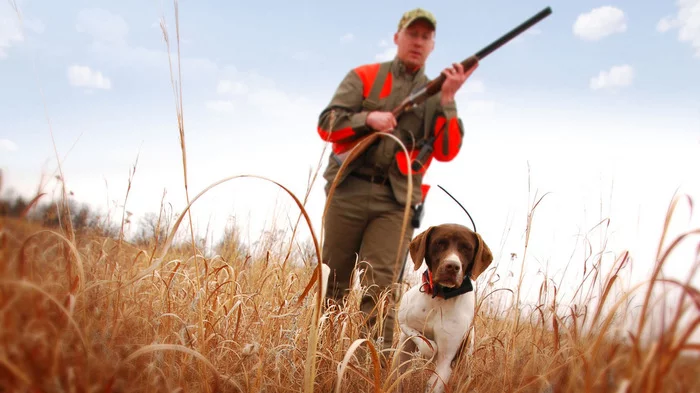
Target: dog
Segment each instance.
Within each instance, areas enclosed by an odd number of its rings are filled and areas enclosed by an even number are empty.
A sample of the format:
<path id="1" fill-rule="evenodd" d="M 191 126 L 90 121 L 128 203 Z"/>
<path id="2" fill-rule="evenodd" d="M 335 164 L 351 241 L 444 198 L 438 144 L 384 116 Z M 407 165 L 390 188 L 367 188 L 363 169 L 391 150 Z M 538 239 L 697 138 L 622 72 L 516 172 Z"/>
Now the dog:
<path id="1" fill-rule="evenodd" d="M 467 334 L 471 332 L 469 352 L 473 352 L 474 340 L 475 296 L 472 283 L 486 270 L 493 260 L 492 252 L 479 234 L 461 225 L 455 224 L 443 224 L 430 227 L 413 239 L 409 245 L 409 252 L 414 265 L 414 271 L 419 269 L 424 259 L 428 268 L 423 274 L 421 283 L 410 288 L 402 297 L 399 305 L 397 318 L 400 328 L 399 345 L 406 343 L 399 356 L 401 367 L 403 372 L 410 357 L 409 353 L 417 348 L 421 355 L 429 358 L 434 356 L 435 372 L 428 381 L 425 391 L 441 393 L 448 384 L 452 373 L 453 364 L 457 359 L 466 343 Z"/>

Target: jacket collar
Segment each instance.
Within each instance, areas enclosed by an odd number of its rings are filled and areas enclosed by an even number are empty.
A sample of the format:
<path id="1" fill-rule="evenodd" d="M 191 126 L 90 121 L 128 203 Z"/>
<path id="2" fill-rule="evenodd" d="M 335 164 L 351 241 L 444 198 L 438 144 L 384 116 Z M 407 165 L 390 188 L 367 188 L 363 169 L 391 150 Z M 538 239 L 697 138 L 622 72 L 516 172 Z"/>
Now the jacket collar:
<path id="1" fill-rule="evenodd" d="M 395 57 L 392 62 L 391 70 L 394 75 L 401 78 L 412 80 L 419 78 L 423 76 L 425 71 L 425 66 L 423 66 L 418 69 L 412 69 L 407 66 L 404 62 L 397 57 Z"/>

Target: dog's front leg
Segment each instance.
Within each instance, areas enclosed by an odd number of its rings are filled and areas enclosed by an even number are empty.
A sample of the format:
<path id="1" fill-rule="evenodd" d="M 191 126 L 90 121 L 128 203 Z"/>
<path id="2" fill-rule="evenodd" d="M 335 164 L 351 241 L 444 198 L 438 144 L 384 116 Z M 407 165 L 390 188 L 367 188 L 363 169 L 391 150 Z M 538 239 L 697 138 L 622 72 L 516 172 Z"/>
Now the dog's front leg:
<path id="1" fill-rule="evenodd" d="M 447 384 L 448 384 L 452 373 L 451 361 L 456 352 L 457 351 L 438 351 L 436 361 L 435 372 L 429 380 L 426 387 L 426 393 L 443 393 Z"/>
<path id="2" fill-rule="evenodd" d="M 437 346 L 437 352 L 435 360 L 435 372 L 428 381 L 426 388 L 426 392 L 435 393 L 444 393 L 445 387 L 449 384 L 452 371 L 452 361 L 458 352 L 460 343 L 463 336 L 453 330 L 448 329 L 440 332 L 436 338 Z"/>

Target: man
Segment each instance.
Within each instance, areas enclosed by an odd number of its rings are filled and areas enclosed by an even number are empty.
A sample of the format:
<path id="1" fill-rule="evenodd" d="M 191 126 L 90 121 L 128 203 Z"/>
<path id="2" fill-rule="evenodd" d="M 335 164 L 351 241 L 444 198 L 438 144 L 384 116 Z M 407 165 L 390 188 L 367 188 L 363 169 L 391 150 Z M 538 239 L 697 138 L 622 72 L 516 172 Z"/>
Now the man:
<path id="1" fill-rule="evenodd" d="M 405 228 L 405 235 L 401 237 L 407 191 L 411 196 L 412 207 L 421 202 L 427 189 L 421 181 L 432 160 L 451 161 L 457 154 L 461 147 L 464 130 L 457 113 L 454 95 L 477 66 L 467 70 L 457 63 L 442 72 L 447 76 L 440 93 L 396 119 L 391 112 L 405 98 L 429 81 L 424 72 L 426 60 L 435 46 L 436 18 L 429 12 L 418 8 L 405 13 L 400 20 L 394 38 L 398 53 L 392 61 L 363 65 L 351 70 L 341 82 L 329 104 L 320 114 L 317 133 L 325 140 L 334 144 L 324 176 L 327 194 L 347 153 L 362 137 L 374 132 L 390 133 L 400 139 L 415 159 L 422 145 L 431 135 L 436 135 L 433 152 L 421 170 L 413 173 L 413 190 L 408 190 L 406 155 L 398 143 L 390 137 L 382 136 L 359 157 L 347 166 L 339 178 L 326 215 L 322 257 L 331 269 L 327 297 L 340 302 L 350 285 L 351 274 L 357 259 L 368 262 L 364 277 L 370 293 L 362 299 L 361 308 L 369 317 L 369 326 L 376 326 L 378 310 L 387 310 L 382 332 L 378 333 L 379 345 L 385 348 L 392 346 L 394 326 L 393 298 L 387 297 L 389 307 L 377 307 L 376 303 L 382 291 L 391 287 L 398 251 L 404 259 L 414 228 Z"/>

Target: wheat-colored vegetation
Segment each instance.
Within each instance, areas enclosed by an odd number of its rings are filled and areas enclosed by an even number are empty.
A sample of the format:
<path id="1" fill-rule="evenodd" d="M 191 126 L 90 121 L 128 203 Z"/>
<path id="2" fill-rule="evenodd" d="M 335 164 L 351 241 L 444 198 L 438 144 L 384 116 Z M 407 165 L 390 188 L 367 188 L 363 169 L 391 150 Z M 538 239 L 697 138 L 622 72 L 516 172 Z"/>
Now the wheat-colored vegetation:
<path id="1" fill-rule="evenodd" d="M 96 225 L 70 226 L 81 214 L 40 224 L 51 215 L 25 216 L 32 206 L 4 203 L 0 243 L 0 391 L 131 392 L 202 391 L 217 392 L 302 392 L 311 384 L 314 392 L 396 391 L 397 377 L 410 382 L 408 392 L 419 392 L 430 374 L 430 364 L 416 356 L 413 367 L 404 375 L 392 374 L 393 352 L 374 353 L 374 342 L 363 335 L 357 302 L 328 307 L 316 318 L 314 293 L 312 255 L 289 252 L 292 248 L 262 242 L 268 250 L 251 254 L 236 240 L 236 231 L 230 231 L 211 257 L 185 240 L 169 248 L 162 236 L 163 217 L 156 221 L 153 236 L 129 243 L 117 232 Z M 493 274 L 477 287 L 479 303 L 475 353 L 460 357 L 450 389 L 454 392 L 688 392 L 700 390 L 700 345 L 689 340 L 699 324 L 700 292 L 688 283 L 699 263 L 695 263 L 687 283 L 664 279 L 658 274 L 671 247 L 661 250 L 659 262 L 648 285 L 614 294 L 621 271 L 628 267 L 630 256 L 623 252 L 609 272 L 598 271 L 595 261 L 579 289 L 588 293 L 578 303 L 560 307 L 556 288 L 544 277 L 538 304 L 528 308 L 523 304 L 486 301 L 500 292 L 517 299 L 519 288 L 500 288 Z M 683 295 L 667 306 L 674 316 L 651 334 L 652 306 L 670 293 L 649 290 L 667 284 L 677 287 Z M 636 291 L 645 300 L 633 324 L 623 324 L 630 311 L 627 296 Z M 351 357 L 369 349 L 369 356 Z M 317 329 L 319 341 L 310 340 Z M 678 241 L 699 231 L 679 236 Z M 689 315 L 689 323 L 678 323 Z"/>
<path id="2" fill-rule="evenodd" d="M 317 276 L 320 271 L 315 259 L 320 251 L 316 231 L 302 253 L 292 239 L 279 239 L 279 228 L 273 228 L 252 251 L 241 244 L 235 225 L 209 253 L 206 241 L 196 239 L 187 208 L 176 216 L 164 212 L 151 216 L 134 239 L 125 239 L 124 227 L 130 219 L 125 208 L 118 227 L 71 204 L 64 187 L 61 199 L 41 206 L 42 193 L 29 203 L 18 199 L 0 205 L 0 392 L 396 392 L 400 381 L 408 382 L 406 392 L 421 392 L 432 371 L 429 361 L 415 357 L 407 373 L 398 376 L 393 350 L 378 352 L 376 343 L 365 335 L 356 301 L 322 307 Z M 684 233 L 659 248 L 656 265 L 647 281 L 630 289 L 619 284 L 620 276 L 631 264 L 631 256 L 623 250 L 609 269 L 602 269 L 602 251 L 590 254 L 574 299 L 562 299 L 558 287 L 546 276 L 541 277 L 540 295 L 535 305 L 521 300 L 521 286 L 502 286 L 493 268 L 480 279 L 477 288 L 478 304 L 474 353 L 462 355 L 456 364 L 448 392 L 700 392 L 700 343 L 693 341 L 700 323 L 700 291 L 690 283 L 700 265 L 697 252 L 685 282 L 664 278 L 661 272 L 669 254 L 680 242 L 697 241 L 700 229 Z M 221 180 L 191 199 L 187 187 L 187 161 L 181 91 L 172 73 L 188 203 L 195 203 L 199 196 L 231 178 Z M 295 236 L 298 226 L 311 223 L 302 200 L 278 183 L 296 203 L 301 213 L 291 235 Z M 528 217 L 523 259 L 527 259 L 527 241 L 537 204 Z M 654 317 L 661 302 L 670 319 Z M 671 219 L 680 198 L 673 200 L 667 215 Z M 163 33 L 170 53 L 167 30 L 163 24 Z M 59 167 L 59 184 L 65 178 Z M 632 307 L 632 297 L 642 300 Z M 177 232 L 185 236 L 176 241 Z"/>

